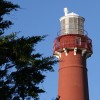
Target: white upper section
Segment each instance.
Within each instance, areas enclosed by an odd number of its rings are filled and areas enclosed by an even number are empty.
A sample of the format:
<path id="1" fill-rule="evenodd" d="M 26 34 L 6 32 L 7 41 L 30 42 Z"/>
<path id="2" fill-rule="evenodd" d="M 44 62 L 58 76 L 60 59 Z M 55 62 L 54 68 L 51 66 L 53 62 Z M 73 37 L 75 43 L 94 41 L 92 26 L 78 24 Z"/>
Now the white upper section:
<path id="1" fill-rule="evenodd" d="M 73 12 L 69 13 L 68 14 L 68 9 L 66 8 L 64 8 L 64 17 L 63 15 L 60 19 L 61 27 L 61 35 L 70 34 L 84 34 L 84 18 Z"/>
<path id="2" fill-rule="evenodd" d="M 77 14 L 73 12 L 69 13 L 67 12 L 69 12 L 68 9 L 69 8 L 64 8 L 64 13 L 65 15 L 60 18 L 60 21 L 66 18 L 67 16 L 67 18 L 70 17 L 82 17 Z"/>

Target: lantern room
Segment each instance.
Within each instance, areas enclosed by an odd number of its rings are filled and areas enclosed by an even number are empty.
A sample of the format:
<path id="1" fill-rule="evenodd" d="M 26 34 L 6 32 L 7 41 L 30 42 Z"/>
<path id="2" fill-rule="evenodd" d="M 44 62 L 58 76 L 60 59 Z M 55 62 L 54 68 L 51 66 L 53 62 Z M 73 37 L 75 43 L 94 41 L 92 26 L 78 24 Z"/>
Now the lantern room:
<path id="1" fill-rule="evenodd" d="M 84 34 L 84 23 L 85 19 L 77 14 L 73 12 L 69 13 L 68 14 L 68 9 L 66 8 L 64 8 L 64 11 L 65 15 L 60 18 L 61 28 L 61 34 L 60 35 L 74 34 Z"/>

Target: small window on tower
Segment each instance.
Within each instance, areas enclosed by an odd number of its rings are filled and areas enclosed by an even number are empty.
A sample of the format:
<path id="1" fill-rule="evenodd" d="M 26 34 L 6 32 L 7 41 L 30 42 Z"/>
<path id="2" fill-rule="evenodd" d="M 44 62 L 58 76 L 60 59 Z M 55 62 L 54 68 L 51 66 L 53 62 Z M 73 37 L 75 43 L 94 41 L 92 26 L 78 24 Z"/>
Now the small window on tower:
<path id="1" fill-rule="evenodd" d="M 76 45 L 81 45 L 81 37 L 77 37 L 76 40 Z"/>

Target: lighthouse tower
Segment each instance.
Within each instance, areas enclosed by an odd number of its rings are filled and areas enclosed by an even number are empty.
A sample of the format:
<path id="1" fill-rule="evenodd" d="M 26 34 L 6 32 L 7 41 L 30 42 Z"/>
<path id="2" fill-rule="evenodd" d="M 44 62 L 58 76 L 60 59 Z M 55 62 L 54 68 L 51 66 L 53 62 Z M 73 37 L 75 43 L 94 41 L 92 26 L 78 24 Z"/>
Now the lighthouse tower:
<path id="1" fill-rule="evenodd" d="M 61 30 L 59 36 L 55 39 L 54 44 L 53 51 L 54 55 L 59 59 L 60 68 L 59 66 L 59 77 L 58 92 L 58 96 L 59 100 L 89 100 L 88 83 L 87 74 L 87 70 L 86 59 L 90 57 L 92 53 L 92 40 L 88 37 L 86 32 L 84 30 L 84 23 L 85 19 L 77 14 L 72 12 L 73 13 L 68 13 L 68 12 L 67 8 L 64 8 L 64 12 L 65 14 L 64 16 L 60 18 L 61 28 Z"/>

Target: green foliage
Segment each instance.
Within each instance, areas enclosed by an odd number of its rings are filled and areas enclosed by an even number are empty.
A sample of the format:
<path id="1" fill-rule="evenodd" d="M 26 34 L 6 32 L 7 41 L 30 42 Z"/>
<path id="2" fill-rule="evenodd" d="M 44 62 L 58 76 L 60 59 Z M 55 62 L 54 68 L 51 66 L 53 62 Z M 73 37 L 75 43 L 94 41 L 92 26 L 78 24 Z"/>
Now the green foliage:
<path id="1" fill-rule="evenodd" d="M 54 71 L 53 69 L 53 65 L 58 62 L 52 57 L 43 57 L 40 53 L 36 53 L 35 47 L 37 43 L 44 39 L 45 37 L 46 36 L 41 36 L 23 37 L 25 36 L 18 38 L 16 32 L 8 35 L 6 36 L 4 35 L 5 29 L 9 28 L 10 25 L 12 25 L 12 22 L 8 20 L 4 20 L 4 15 L 9 14 L 10 14 L 11 11 L 16 10 L 20 7 L 19 6 L 5 0 L 0 0 L 0 100 L 19 100 L 21 97 L 23 100 L 26 98 L 34 98 L 34 100 L 38 100 L 39 98 L 39 93 L 43 93 L 46 91 L 39 87 L 39 84 L 43 82 L 46 76 L 43 73 L 47 71 Z"/>
<path id="2" fill-rule="evenodd" d="M 11 24 L 12 26 L 13 23 L 9 20 L 4 20 L 4 15 L 10 14 L 11 11 L 16 10 L 18 9 L 16 8 L 21 8 L 19 6 L 5 0 L 0 0 L 0 34 L 3 34 L 5 29 L 9 28 Z"/>

